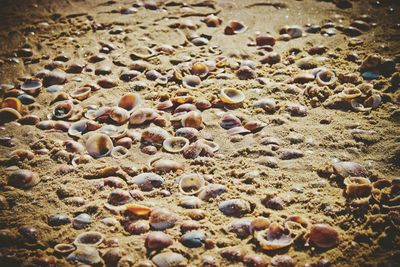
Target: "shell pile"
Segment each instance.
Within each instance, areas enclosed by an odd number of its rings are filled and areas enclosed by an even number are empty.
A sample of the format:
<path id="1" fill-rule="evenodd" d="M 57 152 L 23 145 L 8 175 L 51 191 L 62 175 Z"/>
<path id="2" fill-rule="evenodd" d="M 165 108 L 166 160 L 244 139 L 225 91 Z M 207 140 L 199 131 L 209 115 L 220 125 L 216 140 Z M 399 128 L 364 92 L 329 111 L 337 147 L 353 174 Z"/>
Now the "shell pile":
<path id="1" fill-rule="evenodd" d="M 74 9 L 69 1 L 51 1 L 12 9 L 11 2 L 0 13 L 2 19 L 1 36 L 7 36 L 7 45 L 0 45 L 0 266 L 334 266 L 394 266 L 399 263 L 400 225 L 400 65 L 398 5 L 392 1 L 249 1 L 146 1 L 74 1 Z M 25 13 L 24 19 L 14 15 L 11 10 Z M 309 22 L 298 26 L 295 21 Z"/>

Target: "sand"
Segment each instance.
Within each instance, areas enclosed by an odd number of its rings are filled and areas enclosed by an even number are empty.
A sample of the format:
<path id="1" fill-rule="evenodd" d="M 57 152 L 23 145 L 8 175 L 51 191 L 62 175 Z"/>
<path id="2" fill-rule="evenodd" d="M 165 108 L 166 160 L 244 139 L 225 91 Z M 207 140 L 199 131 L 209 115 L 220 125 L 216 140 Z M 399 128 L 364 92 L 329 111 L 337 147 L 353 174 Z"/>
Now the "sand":
<path id="1" fill-rule="evenodd" d="M 65 131 L 41 130 L 33 125 L 23 125 L 13 122 L 1 126 L 0 136 L 13 138 L 11 147 L 4 138 L 0 147 L 0 193 L 3 198 L 0 213 L 0 266 L 78 266 L 77 262 L 67 261 L 67 255 L 56 254 L 54 246 L 61 243 L 71 244 L 80 233 L 93 230 L 102 233 L 106 240 L 96 248 L 102 257 L 100 266 L 110 262 L 104 255 L 113 248 L 119 248 L 120 266 L 152 266 L 151 259 L 155 254 L 170 251 L 184 255 L 186 266 L 203 266 L 206 255 L 213 257 L 216 266 L 245 266 L 245 260 L 228 260 L 221 253 L 231 247 L 243 249 L 247 255 L 259 255 L 271 265 L 276 264 L 276 255 L 288 255 L 296 266 L 396 266 L 400 259 L 399 210 L 396 206 L 389 209 L 370 196 L 362 200 L 349 197 L 345 192 L 344 178 L 323 170 L 336 162 L 349 161 L 359 163 L 367 169 L 366 178 L 372 182 L 385 179 L 391 181 L 400 176 L 400 140 L 398 80 L 400 43 L 399 38 L 399 4 L 394 1 L 382 1 L 381 6 L 374 6 L 371 1 L 351 1 L 353 7 L 345 9 L 338 8 L 333 1 L 295 0 L 279 1 L 164 1 L 154 10 L 138 5 L 132 14 L 121 14 L 121 9 L 131 7 L 137 1 L 5 1 L 0 11 L 0 82 L 17 86 L 50 65 L 58 55 L 67 55 L 68 61 L 55 64 L 58 69 L 65 70 L 71 63 L 80 62 L 89 70 L 77 74 L 67 73 L 62 90 L 68 94 L 88 83 L 94 83 L 105 77 L 117 83 L 113 88 L 101 88 L 76 105 L 86 108 L 90 105 L 115 106 L 121 96 L 129 92 L 139 93 L 146 106 L 152 108 L 162 100 L 184 94 L 212 101 L 218 99 L 222 88 L 233 87 L 243 92 L 246 98 L 240 106 L 218 105 L 201 112 L 203 124 L 199 131 L 203 137 L 213 140 L 220 148 L 213 156 L 190 159 L 158 149 L 157 154 L 183 164 L 184 170 L 159 174 L 165 179 L 162 187 L 152 192 L 140 192 L 143 198 L 132 202 L 152 208 L 164 207 L 175 213 L 178 219 L 174 226 L 163 231 L 173 240 L 173 244 L 159 251 L 149 251 L 144 245 L 147 232 L 138 235 L 127 232 L 123 225 L 124 215 L 104 208 L 113 187 L 96 188 L 95 183 L 110 175 L 124 179 L 122 190 L 139 190 L 137 186 L 126 181 L 139 174 L 153 171 L 147 162 L 155 156 L 142 153 L 143 141 L 132 144 L 127 157 L 120 159 L 107 156 L 71 167 L 71 154 L 65 151 L 64 141 L 73 139 Z M 218 205 L 228 199 L 241 199 L 249 202 L 250 210 L 238 217 L 249 218 L 265 217 L 281 225 L 291 216 L 298 215 L 308 219 L 311 225 L 325 224 L 334 228 L 339 235 L 339 243 L 327 249 L 306 242 L 271 251 L 263 251 L 253 234 L 241 238 L 227 228 L 228 224 L 239 219 L 222 213 Z M 201 84 L 193 89 L 184 88 L 179 80 L 161 84 L 148 80 L 143 73 L 129 81 L 120 80 L 120 75 L 134 62 L 130 56 L 137 47 L 157 47 L 171 44 L 175 49 L 174 55 L 160 54 L 145 60 L 163 75 L 173 68 L 172 59 L 190 56 L 192 61 L 216 60 L 220 56 L 227 57 L 223 68 L 229 79 L 218 79 L 213 75 L 203 78 Z M 323 102 L 340 86 L 357 87 L 339 79 L 332 88 L 319 86 L 314 80 L 304 84 L 289 83 L 291 78 L 306 71 L 297 66 L 306 57 L 324 57 L 323 61 L 317 61 L 314 65 L 332 70 L 337 75 L 355 73 L 361 82 L 370 83 L 382 100 L 377 108 L 360 113 L 348 106 L 324 106 Z M 195 213 L 179 204 L 183 196 L 175 182 L 183 173 L 197 173 L 204 176 L 207 184 L 223 184 L 227 191 L 212 200 L 202 202 L 198 212 L 201 228 L 208 236 L 200 248 L 190 248 L 181 243 L 181 225 Z M 334 36 L 307 33 L 305 25 L 331 22 L 346 27 L 363 13 L 372 17 L 371 28 L 357 37 L 364 42 L 352 47 L 350 37 L 337 30 Z M 300 25 L 304 36 L 286 41 L 278 40 L 272 49 L 281 56 L 280 62 L 272 65 L 259 63 L 265 52 L 252 45 L 258 33 L 279 37 L 279 30 L 286 25 Z M 365 58 L 373 53 L 397 63 L 394 72 L 370 81 L 363 80 L 359 68 Z M 252 119 L 266 124 L 259 132 L 231 136 L 219 124 L 224 113 L 234 114 L 244 123 Z M 33 114 L 46 121 L 51 113 L 54 94 L 42 87 L 33 104 L 24 105 L 24 114 Z M 41 181 L 28 190 L 9 185 L 9 175 L 18 168 L 31 170 Z M 49 226 L 48 217 L 55 214 L 65 214 L 71 219 L 82 213 L 88 213 L 93 221 L 84 229 L 75 229 L 71 222 L 61 226 Z M 258 79 L 239 80 L 234 73 L 244 59 L 253 61 Z M 247 28 L 243 33 L 225 35 L 223 30 L 230 20 L 242 21 Z M 253 106 L 253 102 L 263 98 L 274 98 L 277 109 L 272 113 Z M 291 116 L 285 108 L 292 102 L 307 106 L 307 116 Z M 14 160 L 8 155 L 18 149 L 27 149 L 35 154 L 32 160 Z M 207 45 L 195 46 L 184 36 L 196 33 L 210 38 Z M 13 53 L 28 43 L 34 53 L 29 62 Z M 219 27 L 209 27 L 200 20 L 214 13 L 223 20 Z M 35 227 L 39 234 L 32 243 L 20 230 L 25 225 Z M 321 45 L 328 49 L 321 55 L 309 55 L 307 49 Z M 301 151 L 301 156 L 291 159 L 283 159 L 283 150 Z M 261 140 L 267 136 L 278 138 L 279 146 L 263 145 Z M 94 70 L 107 65 L 112 73 L 103 76 L 95 74 Z M 102 46 L 111 43 L 116 47 L 109 53 L 98 53 Z M 105 60 L 91 64 L 88 59 L 93 55 L 105 55 Z M 265 205 L 264 199 L 277 198 L 279 207 Z M 105 225 L 102 220 L 109 217 L 117 219 L 113 226 Z M 302 90 L 297 94 L 287 93 L 293 84 Z M 165 128 L 172 136 L 176 129 L 168 124 Z M 149 124 L 132 127 L 144 131 Z M 217 45 L 220 55 L 208 49 Z M 168 110 L 163 117 L 169 118 L 172 110 Z M 85 138 L 74 139 L 84 145 Z M 107 167 L 117 171 L 104 172 Z M 2 89 L 0 97 L 8 90 Z"/>

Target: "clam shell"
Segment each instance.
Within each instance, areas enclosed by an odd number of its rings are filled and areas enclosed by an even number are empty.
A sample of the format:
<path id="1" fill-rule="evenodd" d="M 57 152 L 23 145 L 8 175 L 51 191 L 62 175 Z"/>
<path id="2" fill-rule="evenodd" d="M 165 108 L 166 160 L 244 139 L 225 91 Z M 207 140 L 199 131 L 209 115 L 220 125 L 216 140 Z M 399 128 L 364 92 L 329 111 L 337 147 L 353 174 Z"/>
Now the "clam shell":
<path id="1" fill-rule="evenodd" d="M 199 86 L 201 82 L 201 80 L 198 76 L 194 75 L 187 75 L 183 78 L 182 82 L 183 86 L 189 89 L 193 89 Z"/>
<path id="2" fill-rule="evenodd" d="M 85 213 L 82 213 L 80 214 L 74 218 L 72 223 L 74 228 L 77 229 L 82 229 L 88 226 L 92 221 L 90 215 Z"/>
<path id="3" fill-rule="evenodd" d="M 226 114 L 221 118 L 220 123 L 219 123 L 222 128 L 227 129 L 227 130 L 235 127 L 239 127 L 242 126 L 241 120 L 234 115 L 229 113 L 227 114 Z"/>
<path id="4" fill-rule="evenodd" d="M 332 86 L 336 83 L 337 79 L 336 76 L 334 72 L 329 70 L 323 70 L 325 71 L 321 71 L 316 74 L 316 81 L 318 85 L 323 86 Z"/>
<path id="5" fill-rule="evenodd" d="M 111 139 L 108 135 L 100 133 L 93 133 L 88 139 L 86 143 L 86 148 L 88 152 L 92 157 L 97 158 L 104 157 L 109 155 L 113 149 L 113 143 Z"/>
<path id="6" fill-rule="evenodd" d="M 165 140 L 170 137 L 170 135 L 167 131 L 160 127 L 156 126 L 151 126 L 153 127 L 149 127 L 142 132 L 142 136 L 141 137 L 142 141 L 147 142 L 151 144 L 163 144 L 164 140 Z"/>
<path id="7" fill-rule="evenodd" d="M 78 235 L 74 241 L 74 245 L 78 246 L 76 247 L 83 246 L 90 246 L 95 247 L 102 243 L 104 239 L 104 236 L 99 232 L 92 231 L 88 232 L 84 232 Z"/>
<path id="8" fill-rule="evenodd" d="M 145 247 L 149 250 L 161 250 L 173 244 L 173 240 L 166 234 L 162 232 L 156 231 L 157 232 L 152 232 L 148 234 L 145 240 Z"/>
<path id="9" fill-rule="evenodd" d="M 27 189 L 32 187 L 39 183 L 40 181 L 39 177 L 34 173 L 32 171 L 23 169 L 21 169 L 14 171 L 8 178 L 8 185 L 19 188 L 23 189 Z"/>
<path id="10" fill-rule="evenodd" d="M 20 86 L 21 90 L 22 90 L 28 94 L 32 95 L 36 95 L 39 92 L 43 85 L 40 79 L 39 79 L 31 78 L 33 79 L 28 79 Z"/>
<path id="11" fill-rule="evenodd" d="M 181 163 L 174 160 L 168 159 L 158 159 L 151 164 L 152 168 L 157 172 L 163 173 L 176 172 L 184 169 L 184 165 Z"/>
<path id="12" fill-rule="evenodd" d="M 311 227 L 309 239 L 311 244 L 322 248 L 331 248 L 337 246 L 339 242 L 339 235 L 337 231 L 333 228 L 328 225 L 324 224 L 316 224 Z"/>
<path id="13" fill-rule="evenodd" d="M 219 210 L 227 216 L 231 216 L 240 217 L 244 215 L 245 214 L 250 212 L 250 205 L 247 201 L 240 199 L 230 199 L 225 201 L 224 201 L 219 204 Z"/>
<path id="14" fill-rule="evenodd" d="M 180 254 L 173 252 L 164 252 L 154 256 L 151 261 L 158 267 L 170 267 L 181 266 L 185 266 L 187 265 L 187 261 L 185 257 L 184 257 Z"/>
<path id="15" fill-rule="evenodd" d="M 17 98 L 12 97 L 8 97 L 4 99 L 3 100 L 1 103 L 1 108 L 10 108 L 14 109 L 20 113 L 22 112 L 22 105 L 21 101 Z"/>
<path id="16" fill-rule="evenodd" d="M 198 193 L 203 189 L 205 185 L 205 181 L 202 175 L 192 173 L 190 174 L 185 174 L 179 177 L 178 180 L 178 186 L 181 193 L 187 195 L 193 195 Z"/>
<path id="17" fill-rule="evenodd" d="M 129 124 L 134 125 L 138 125 L 143 124 L 143 123 L 152 121 L 158 117 L 159 116 L 155 109 L 147 108 L 137 108 L 132 112 L 130 117 L 129 120 Z"/>
<path id="18" fill-rule="evenodd" d="M 235 127 L 231 128 L 227 131 L 229 135 L 236 135 L 238 134 L 243 135 L 251 133 L 251 131 L 243 127 Z"/>
<path id="19" fill-rule="evenodd" d="M 204 232 L 205 231 L 197 230 L 193 230 L 187 232 L 181 236 L 180 241 L 184 246 L 191 248 L 195 248 L 200 247 L 205 243 L 206 235 Z"/>
<path id="20" fill-rule="evenodd" d="M 177 215 L 166 208 L 156 208 L 152 210 L 152 211 L 149 219 L 151 227 L 156 230 L 164 230 L 170 228 L 174 226 L 178 218 Z"/>
<path id="21" fill-rule="evenodd" d="M 123 96 L 120 99 L 118 103 L 118 107 L 120 107 L 128 111 L 131 111 L 137 107 L 142 103 L 142 100 L 139 94 L 135 93 L 128 93 Z"/>
<path id="22" fill-rule="evenodd" d="M 332 164 L 333 169 L 335 173 L 341 177 L 345 178 L 349 176 L 362 177 L 366 177 L 368 174 L 367 170 L 361 165 L 357 163 L 348 161 L 344 161 L 342 162 L 337 162 Z"/>
<path id="23" fill-rule="evenodd" d="M 293 241 L 290 237 L 290 236 L 284 234 L 284 230 L 281 226 L 276 223 L 272 223 L 269 227 L 268 229 L 262 231 L 258 231 L 254 233 L 254 235 L 256 239 L 259 243 L 260 247 L 265 250 L 274 250 L 279 249 L 290 246 L 291 245 Z"/>
<path id="24" fill-rule="evenodd" d="M 75 90 L 70 94 L 72 98 L 76 99 L 81 101 L 86 99 L 90 96 L 91 92 L 91 88 L 89 87 L 83 87 Z"/>
<path id="25" fill-rule="evenodd" d="M 381 96 L 377 94 L 373 95 L 372 95 L 366 99 L 365 98 L 364 105 L 365 107 L 369 107 L 373 109 L 375 109 L 381 104 L 382 100 Z"/>
<path id="26" fill-rule="evenodd" d="M 267 112 L 272 113 L 276 111 L 276 103 L 274 99 L 270 98 L 264 98 L 257 100 L 253 102 L 253 107 L 256 107 L 264 109 Z"/>
<path id="27" fill-rule="evenodd" d="M 7 108 L 1 108 L 0 111 L 0 125 L 2 125 L 6 123 L 20 119 L 22 118 L 21 114 L 16 110 L 15 109 L 6 107 Z"/>
<path id="28" fill-rule="evenodd" d="M 196 143 L 202 146 L 206 146 L 211 152 L 215 152 L 219 150 L 220 146 L 216 143 L 215 142 L 204 139 L 200 139 L 196 141 Z"/>
<path id="29" fill-rule="evenodd" d="M 251 224 L 254 219 L 252 218 L 239 218 L 241 219 L 237 219 L 231 222 L 227 225 L 227 231 L 235 233 L 239 238 L 245 238 L 252 234 L 251 231 L 252 229 Z"/>
<path id="30" fill-rule="evenodd" d="M 120 159 L 127 157 L 129 154 L 129 150 L 126 148 L 122 146 L 116 146 L 112 149 L 111 154 L 111 155 L 113 158 Z"/>
<path id="31" fill-rule="evenodd" d="M 99 132 L 103 133 L 109 136 L 109 137 L 117 139 L 125 136 L 127 132 L 127 127 L 125 126 L 103 125 L 99 130 Z"/>
<path id="32" fill-rule="evenodd" d="M 160 175 L 153 173 L 143 173 L 133 177 L 130 181 L 130 182 L 135 184 L 138 185 L 141 190 L 146 191 L 150 191 L 154 189 L 154 188 L 158 188 L 162 186 L 164 182 L 164 180 Z"/>
<path id="33" fill-rule="evenodd" d="M 346 185 L 346 189 L 345 191 L 346 195 L 354 197 L 368 197 L 371 193 L 372 189 L 372 185 L 369 179 L 361 177 L 348 177 L 344 179 L 344 184 Z"/>
<path id="34" fill-rule="evenodd" d="M 227 104 L 237 104 L 241 103 L 245 100 L 245 96 L 244 93 L 237 89 L 231 88 L 223 88 L 220 92 L 220 97 L 221 101 Z"/>
<path id="35" fill-rule="evenodd" d="M 190 112 L 183 116 L 182 120 L 181 121 L 183 127 L 189 127 L 197 129 L 201 128 L 202 124 L 202 117 L 200 112 L 196 111 L 190 111 Z"/>
<path id="36" fill-rule="evenodd" d="M 199 194 L 199 198 L 205 201 L 209 201 L 216 198 L 220 195 L 226 192 L 227 190 L 225 186 L 221 184 L 209 184 L 203 188 Z"/>
<path id="37" fill-rule="evenodd" d="M 200 77 L 204 77 L 208 75 L 209 71 L 208 67 L 205 63 L 201 62 L 197 62 L 193 64 L 191 69 L 191 73 Z"/>
<path id="38" fill-rule="evenodd" d="M 86 264 L 92 264 L 90 265 L 98 264 L 101 262 L 101 258 L 96 248 L 89 246 L 80 246 L 73 252 L 69 255 L 68 254 L 67 260 L 76 262 L 74 261 L 80 262 Z"/>
<path id="39" fill-rule="evenodd" d="M 74 245 L 70 244 L 60 243 L 55 246 L 54 249 L 57 253 L 62 254 L 62 255 L 69 254 L 75 250 L 77 248 Z"/>
<path id="40" fill-rule="evenodd" d="M 75 122 L 69 127 L 68 132 L 68 134 L 71 136 L 78 137 L 82 136 L 82 134 L 86 132 L 88 128 L 87 126 L 87 122 L 86 120 L 83 120 Z"/>
<path id="41" fill-rule="evenodd" d="M 152 209 L 146 206 L 141 205 L 132 203 L 129 203 L 125 205 L 125 207 L 126 211 L 130 214 L 143 217 L 149 215 Z"/>
<path id="42" fill-rule="evenodd" d="M 184 197 L 180 199 L 179 204 L 181 206 L 188 209 L 196 209 L 200 208 L 202 201 L 198 197 L 189 195 L 188 196 L 184 196 Z"/>
<path id="43" fill-rule="evenodd" d="M 129 111 L 126 110 L 126 109 L 119 107 L 113 107 L 109 115 L 109 116 L 115 123 L 119 124 L 123 124 L 129 120 L 130 116 Z"/>
<path id="44" fill-rule="evenodd" d="M 58 102 L 57 103 L 53 109 L 52 113 L 54 118 L 59 119 L 66 119 L 72 116 L 74 108 L 73 102 L 68 100 L 64 101 Z"/>
<path id="45" fill-rule="evenodd" d="M 173 153 L 178 153 L 184 149 L 188 144 L 189 146 L 189 140 L 183 137 L 169 137 L 171 138 L 166 138 L 163 142 L 163 148 L 167 151 Z"/>
<path id="46" fill-rule="evenodd" d="M 341 98 L 345 100 L 349 100 L 349 101 L 358 97 L 362 95 L 362 92 L 357 88 L 345 88 L 343 91 L 338 94 L 337 95 Z"/>
<path id="47" fill-rule="evenodd" d="M 189 127 L 184 127 L 177 130 L 176 129 L 175 135 L 178 137 L 183 137 L 187 139 L 192 142 L 197 140 L 199 135 L 199 131 L 197 129 Z"/>
<path id="48" fill-rule="evenodd" d="M 247 28 L 242 22 L 236 20 L 233 20 L 229 21 L 227 26 L 226 27 L 224 31 L 225 34 L 230 35 L 244 32 L 248 29 Z"/>

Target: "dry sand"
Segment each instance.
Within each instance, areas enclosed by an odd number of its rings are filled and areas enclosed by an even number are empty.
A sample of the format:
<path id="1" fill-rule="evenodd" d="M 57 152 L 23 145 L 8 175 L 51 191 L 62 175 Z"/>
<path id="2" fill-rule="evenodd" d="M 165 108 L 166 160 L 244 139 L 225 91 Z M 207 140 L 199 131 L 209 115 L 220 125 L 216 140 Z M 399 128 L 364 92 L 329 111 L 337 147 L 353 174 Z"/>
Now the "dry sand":
<path id="1" fill-rule="evenodd" d="M 81 62 L 90 70 L 75 74 L 66 74 L 67 80 L 62 90 L 68 94 L 87 83 L 94 83 L 103 77 L 94 73 L 94 69 L 108 64 L 112 73 L 104 76 L 118 83 L 115 87 L 92 92 L 90 97 L 77 104 L 85 108 L 89 105 L 114 106 L 126 92 L 139 92 L 147 107 L 153 107 L 162 99 L 172 98 L 180 93 L 210 100 L 218 99 L 221 88 L 235 87 L 247 96 L 242 106 L 225 108 L 217 105 L 202 112 L 203 126 L 199 133 L 221 146 L 214 156 L 186 159 L 180 154 L 173 154 L 160 150 L 155 155 L 165 155 L 183 164 L 185 170 L 161 174 L 165 181 L 162 188 L 150 193 L 142 191 L 143 199 L 133 202 L 153 208 L 164 206 L 179 216 L 175 226 L 164 231 L 174 243 L 160 252 L 146 250 L 144 244 L 147 233 L 136 235 L 128 233 L 122 224 L 123 216 L 109 211 L 104 206 L 113 187 L 95 188 L 94 183 L 103 178 L 95 172 L 104 167 L 114 167 L 119 170 L 111 175 L 128 180 L 133 176 L 150 170 L 146 163 L 152 156 L 141 152 L 142 142 L 133 143 L 126 158 L 116 159 L 109 156 L 78 165 L 66 173 L 58 172 L 62 166 L 71 165 L 71 155 L 65 152 L 63 141 L 72 139 L 66 132 L 52 130 L 41 130 L 34 126 L 9 123 L 1 126 L 0 137 L 12 137 L 13 147 L 3 139 L 0 148 L 0 192 L 3 197 L 0 213 L 0 266 L 48 266 L 78 266 L 53 250 L 58 243 L 72 243 L 78 234 L 87 231 L 99 231 L 108 240 L 96 247 L 102 256 L 113 247 L 119 248 L 121 266 L 151 266 L 151 258 L 158 253 L 171 251 L 184 255 L 187 266 L 202 266 L 206 255 L 213 256 L 216 266 L 243 266 L 244 259 L 231 261 L 221 256 L 221 252 L 230 247 L 245 249 L 247 255 L 259 254 L 272 266 L 276 255 L 289 255 L 296 266 L 396 266 L 400 263 L 399 209 L 393 206 L 390 210 L 372 198 L 356 201 L 344 193 L 343 179 L 320 170 L 335 161 L 350 161 L 360 163 L 369 171 L 365 178 L 373 182 L 383 179 L 391 180 L 400 177 L 399 75 L 400 35 L 399 4 L 394 1 L 382 1 L 381 6 L 374 6 L 371 1 L 351 1 L 352 8 L 340 9 L 331 1 L 306 0 L 302 1 L 163 1 L 155 11 L 139 6 L 133 14 L 121 14 L 120 9 L 131 7 L 135 1 L 3 1 L 0 12 L 0 82 L 17 86 L 25 79 L 50 66 L 56 56 L 67 55 L 68 61 L 56 65 L 63 71 L 72 63 Z M 250 210 L 241 217 L 248 218 L 264 217 L 281 225 L 291 215 L 301 215 L 314 224 L 328 224 L 339 233 L 339 243 L 327 250 L 314 245 L 296 244 L 279 250 L 263 251 L 252 234 L 241 239 L 227 229 L 227 225 L 238 218 L 224 215 L 218 208 L 220 203 L 229 199 L 242 199 L 250 202 Z M 352 109 L 324 107 L 320 102 L 325 100 L 324 94 L 334 94 L 334 87 L 357 87 L 338 80 L 333 88 L 321 87 L 314 81 L 304 84 L 294 84 L 303 91 L 296 95 L 287 92 L 289 79 L 307 71 L 299 68 L 297 62 L 309 55 L 306 50 L 317 45 L 325 46 L 328 51 L 314 57 L 325 57 L 325 61 L 315 63 L 339 74 L 355 73 L 361 81 L 371 83 L 383 102 L 375 109 L 359 113 Z M 232 76 L 228 79 L 217 79 L 214 74 L 204 78 L 196 89 L 185 89 L 178 80 L 165 85 L 150 81 L 142 74 L 126 83 L 118 78 L 134 61 L 129 57 L 135 47 L 158 47 L 165 44 L 175 47 L 174 55 L 160 54 L 149 59 L 152 68 L 164 74 L 174 67 L 169 59 L 190 56 L 192 61 L 216 60 L 221 55 L 228 60 L 220 69 Z M 227 191 L 214 199 L 202 202 L 199 223 L 208 236 L 205 244 L 198 248 L 189 248 L 180 242 L 182 222 L 195 214 L 179 205 L 182 196 L 175 181 L 183 173 L 202 173 L 209 183 L 225 185 Z M 349 45 L 350 37 L 337 30 L 334 36 L 307 33 L 305 25 L 331 22 L 346 27 L 364 13 L 372 18 L 371 29 L 358 36 L 364 43 L 354 46 Z M 286 25 L 301 25 L 303 37 L 285 41 L 277 41 L 272 50 L 280 54 L 281 61 L 271 66 L 259 63 L 265 52 L 247 44 L 254 42 L 257 32 L 279 38 L 279 30 Z M 363 81 L 359 68 L 364 59 L 371 54 L 378 54 L 385 59 L 392 59 L 398 64 L 394 73 L 369 81 Z M 267 125 L 260 132 L 231 137 L 218 123 L 225 112 L 234 114 L 244 122 L 257 119 Z M 53 95 L 42 88 L 33 105 L 24 105 L 25 114 L 34 114 L 44 121 L 51 112 Z M 40 183 L 24 190 L 8 185 L 8 177 L 16 168 L 29 169 L 40 177 Z M 48 226 L 48 216 L 63 213 L 72 219 L 80 213 L 89 213 L 92 221 L 88 228 L 75 230 L 71 223 L 56 227 Z M 239 80 L 234 73 L 242 60 L 254 61 L 256 75 L 265 79 Z M 276 111 L 271 114 L 253 106 L 253 102 L 266 97 L 276 99 Z M 240 20 L 248 27 L 245 32 L 232 35 L 223 34 L 229 20 Z M 292 116 L 285 111 L 289 103 L 298 103 L 308 107 L 308 114 L 303 117 Z M 18 149 L 32 150 L 36 155 L 30 160 L 11 160 L 8 154 Z M 26 43 L 33 51 L 33 64 L 24 64 L 24 59 L 13 55 Z M 195 46 L 186 39 L 185 34 L 203 34 L 211 38 L 206 46 Z M 19 230 L 24 224 L 38 229 L 38 238 L 31 243 Z M 214 28 L 207 27 L 201 20 L 210 13 L 222 18 L 222 24 Z M 302 150 L 303 157 L 287 160 L 279 158 L 284 149 Z M 269 135 L 280 140 L 279 147 L 262 145 L 259 140 Z M 265 197 L 277 197 L 283 207 L 265 206 Z M 107 54 L 98 53 L 104 43 L 112 43 L 116 49 Z M 88 57 L 103 54 L 106 60 L 89 64 Z M 113 226 L 106 226 L 101 219 L 113 217 L 119 221 Z M 138 189 L 134 184 L 124 184 L 122 190 Z M 209 46 L 218 46 L 220 55 L 209 51 Z M 181 29 L 191 19 L 193 29 Z M 175 129 L 166 125 L 167 132 L 174 135 Z M 278 164 L 271 169 L 271 160 L 271 156 Z M 131 128 L 146 129 L 148 125 Z M 4 96 L 7 90 L 3 89 L 0 96 Z M 309 97 L 318 90 L 315 98 Z"/>

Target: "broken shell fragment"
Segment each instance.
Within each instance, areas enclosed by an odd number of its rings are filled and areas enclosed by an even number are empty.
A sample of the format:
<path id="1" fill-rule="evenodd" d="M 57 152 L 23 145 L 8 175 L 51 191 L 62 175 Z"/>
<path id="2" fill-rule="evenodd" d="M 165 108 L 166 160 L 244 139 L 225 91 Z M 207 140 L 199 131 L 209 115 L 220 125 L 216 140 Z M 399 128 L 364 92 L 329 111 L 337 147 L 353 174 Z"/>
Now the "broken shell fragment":
<path id="1" fill-rule="evenodd" d="M 202 175 L 192 173 L 190 174 L 185 174 L 178 178 L 178 185 L 180 192 L 186 195 L 192 195 L 196 194 L 202 190 L 205 185 L 205 181 Z"/>
<path id="2" fill-rule="evenodd" d="M 346 189 L 345 191 L 346 195 L 353 197 L 359 197 L 359 198 L 363 197 L 367 197 L 371 194 L 372 186 L 370 180 L 366 178 L 360 177 L 348 177 L 344 179 L 344 184 L 346 185 Z"/>
<path id="3" fill-rule="evenodd" d="M 129 151 L 126 147 L 120 146 L 116 146 L 112 149 L 111 154 L 111 155 L 113 158 L 120 159 L 127 157 L 129 155 Z"/>
<path id="4" fill-rule="evenodd" d="M 113 149 L 113 143 L 111 139 L 108 135 L 100 133 L 93 133 L 89 138 L 86 143 L 86 148 L 88 152 L 92 157 L 97 158 L 104 157 L 109 155 Z"/>

